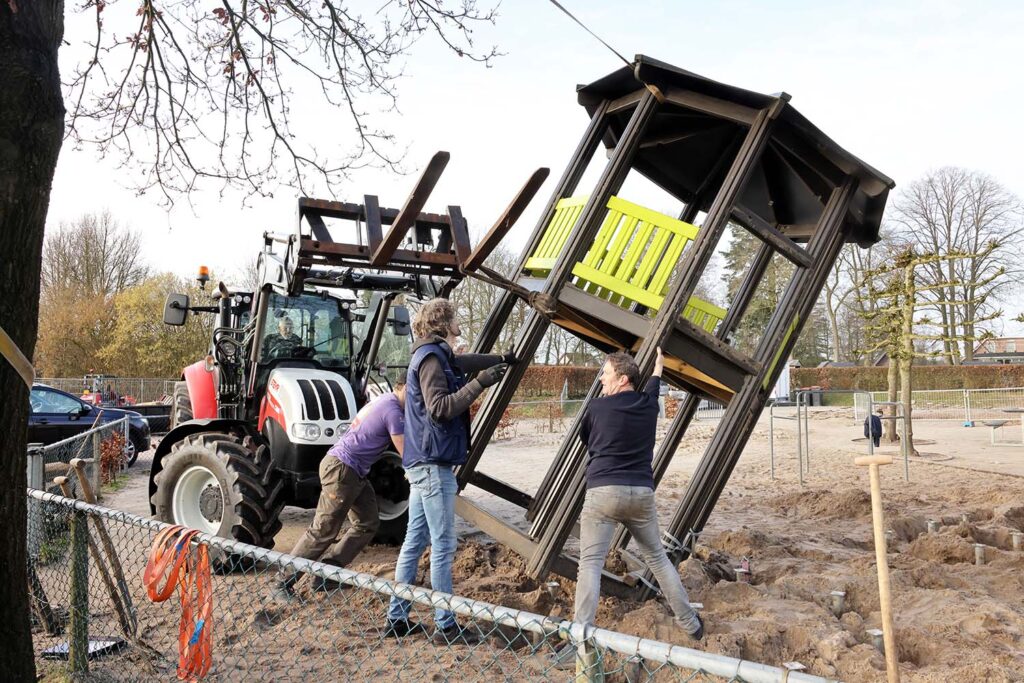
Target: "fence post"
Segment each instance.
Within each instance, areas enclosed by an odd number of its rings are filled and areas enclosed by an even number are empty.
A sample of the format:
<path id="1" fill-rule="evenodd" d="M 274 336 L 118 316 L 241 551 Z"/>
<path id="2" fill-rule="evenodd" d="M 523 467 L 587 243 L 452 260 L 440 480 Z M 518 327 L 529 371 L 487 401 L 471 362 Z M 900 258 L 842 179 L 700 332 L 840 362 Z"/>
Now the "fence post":
<path id="1" fill-rule="evenodd" d="M 965 426 L 973 426 L 973 421 L 971 413 L 971 407 L 970 390 L 964 389 L 963 394 L 965 414 Z"/>
<path id="2" fill-rule="evenodd" d="M 42 511 L 40 502 L 30 498 L 28 502 L 27 519 L 28 541 L 28 555 L 32 563 L 38 557 L 42 525 Z M 29 489 L 42 490 L 44 486 L 44 460 L 42 443 L 28 444 L 27 482 Z"/>
<path id="3" fill-rule="evenodd" d="M 96 430 L 92 436 L 92 455 L 91 462 L 87 459 L 86 461 L 88 470 L 93 487 L 98 499 L 100 498 L 101 483 L 102 479 L 101 475 L 102 465 L 102 443 L 103 439 L 101 430 Z"/>
<path id="4" fill-rule="evenodd" d="M 71 514 L 70 527 L 71 542 L 70 613 L 69 664 L 73 674 L 88 673 L 88 647 L 89 643 L 88 630 L 89 606 L 88 578 L 87 519 L 84 513 L 74 509 Z"/>

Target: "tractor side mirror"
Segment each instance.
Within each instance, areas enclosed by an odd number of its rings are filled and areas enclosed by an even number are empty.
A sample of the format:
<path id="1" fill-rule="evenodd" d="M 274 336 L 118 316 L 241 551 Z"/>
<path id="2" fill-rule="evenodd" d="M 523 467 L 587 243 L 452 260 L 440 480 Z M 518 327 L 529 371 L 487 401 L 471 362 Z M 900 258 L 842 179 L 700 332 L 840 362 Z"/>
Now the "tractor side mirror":
<path id="1" fill-rule="evenodd" d="M 411 334 L 411 327 L 409 309 L 403 305 L 397 305 L 391 308 L 391 315 L 389 321 L 396 336 L 407 336 Z"/>
<path id="2" fill-rule="evenodd" d="M 187 294 L 172 293 L 167 296 L 164 309 L 163 318 L 164 323 L 173 326 L 181 326 L 185 324 L 186 319 L 189 306 L 189 298 Z"/>

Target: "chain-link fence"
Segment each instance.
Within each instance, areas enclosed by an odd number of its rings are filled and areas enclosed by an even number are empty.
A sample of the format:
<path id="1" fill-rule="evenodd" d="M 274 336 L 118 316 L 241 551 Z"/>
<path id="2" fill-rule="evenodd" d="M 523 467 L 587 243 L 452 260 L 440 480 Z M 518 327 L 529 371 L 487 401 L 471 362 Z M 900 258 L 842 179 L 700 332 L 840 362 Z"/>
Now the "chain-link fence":
<path id="1" fill-rule="evenodd" d="M 76 395 L 81 395 L 86 391 L 100 394 L 101 402 L 126 407 L 139 403 L 159 401 L 166 396 L 172 395 L 175 380 L 163 378 L 74 377 L 76 378 L 37 378 L 36 382 Z"/>
<path id="2" fill-rule="evenodd" d="M 208 681 L 430 680 L 485 681 L 501 680 L 654 681 L 824 681 L 816 677 L 595 628 L 394 582 L 202 534 L 177 547 L 192 558 L 203 543 L 216 562 L 231 561 L 234 573 L 213 572 L 210 588 L 212 611 L 208 620 L 179 622 L 182 611 L 177 599 L 151 603 L 141 581 L 152 543 L 165 524 L 42 492 L 29 490 L 30 598 L 33 616 L 35 652 L 41 674 L 82 676 L 101 681 L 174 680 L 181 646 L 203 653 L 201 637 L 210 636 Z M 450 641 L 435 631 L 397 637 L 385 627 L 388 604 L 393 595 L 412 601 L 411 619 L 429 626 L 434 607 L 454 610 L 466 637 Z M 289 600 L 283 600 L 273 594 L 282 569 L 305 574 Z"/>
<path id="3" fill-rule="evenodd" d="M 966 422 L 980 420 L 1017 418 L 1006 410 L 1024 408 L 1024 388 L 986 389 L 923 390 L 912 392 L 913 415 L 915 419 L 955 420 Z M 867 395 L 857 393 L 854 397 L 855 419 L 862 420 L 866 416 L 867 406 Z M 872 402 L 883 402 L 888 400 L 886 392 L 872 392 Z M 897 392 L 897 400 L 901 400 L 902 392 Z"/>
<path id="4" fill-rule="evenodd" d="M 100 486 L 113 480 L 124 468 L 131 456 L 130 449 L 137 447 L 128 439 L 129 417 L 119 419 L 98 425 L 86 431 L 45 446 L 30 447 L 30 481 L 51 482 L 55 476 L 62 476 L 68 473 L 71 460 L 77 458 L 87 460 L 90 474 L 94 489 L 98 491 Z M 42 479 L 32 477 L 34 468 L 41 472 Z M 76 490 L 74 476 L 71 480 L 72 489 Z M 51 487 L 50 492 L 59 492 L 59 488 Z"/>

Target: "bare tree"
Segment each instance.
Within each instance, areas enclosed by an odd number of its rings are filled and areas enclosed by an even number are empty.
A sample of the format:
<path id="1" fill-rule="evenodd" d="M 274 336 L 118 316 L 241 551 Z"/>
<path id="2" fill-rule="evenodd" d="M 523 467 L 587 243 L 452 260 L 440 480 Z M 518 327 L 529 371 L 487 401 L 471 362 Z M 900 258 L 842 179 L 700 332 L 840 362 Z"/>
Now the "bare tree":
<path id="1" fill-rule="evenodd" d="M 988 175 L 954 167 L 943 167 L 910 184 L 895 200 L 889 223 L 897 238 L 913 246 L 920 253 L 942 255 L 959 253 L 969 255 L 964 258 L 934 260 L 923 267 L 920 274 L 921 281 L 930 286 L 928 298 L 938 317 L 937 324 L 941 326 L 943 354 L 951 365 L 972 359 L 975 343 L 988 332 L 997 307 L 996 298 L 1017 283 L 1012 275 L 1024 272 L 1021 249 L 1024 244 L 1024 222 L 1020 200 Z"/>
<path id="2" fill-rule="evenodd" d="M 461 57 L 488 62 L 495 50 L 474 48 L 473 26 L 494 20 L 494 11 L 478 9 L 475 0 L 457 0 L 451 8 L 422 0 L 383 3 L 375 13 L 362 16 L 342 0 L 220 0 L 213 5 L 199 0 L 85 0 L 78 6 L 95 26 L 80 65 L 70 71 L 63 94 L 57 54 L 64 38 L 64 0 L 0 0 L 0 274 L 0 324 L 26 358 L 34 355 L 37 328 L 42 242 L 53 176 L 65 132 L 76 145 L 91 145 L 125 163 L 140 191 L 158 190 L 168 202 L 205 181 L 255 194 L 270 194 L 281 185 L 335 187 L 349 170 L 372 163 L 392 166 L 401 159 L 391 134 L 372 118 L 376 111 L 394 108 L 403 56 L 420 37 L 435 36 Z M 7 362 L 0 362 L 0 386 L 11 387 L 7 409 L 0 411 L 0 451 L 11 456 L 0 459 L 0 519 L 6 529 L 0 551 L 0 641 L 4 642 L 0 666 L 9 680 L 35 680 L 35 668 L 29 627 L 26 585 L 24 460 L 15 455 L 24 451 L 29 389 Z M 316 95 L 322 105 L 342 112 L 346 124 L 326 130 L 300 118 Z"/>
<path id="3" fill-rule="evenodd" d="M 383 2 L 375 12 L 364 14 L 341 0 L 223 0 L 213 3 L 196 0 L 142 0 L 134 17 L 111 17 L 116 5 L 108 0 L 86 0 L 83 7 L 94 14 L 95 34 L 87 43 L 93 57 L 77 68 L 65 82 L 69 110 L 68 136 L 76 142 L 89 142 L 136 165 L 140 189 L 159 189 L 169 201 L 205 178 L 263 195 L 281 183 L 303 188 L 311 178 L 330 188 L 351 170 L 369 164 L 395 165 L 400 159 L 391 134 L 374 120 L 375 113 L 395 109 L 402 57 L 416 41 L 428 34 L 438 38 L 461 57 L 487 63 L 498 54 L 494 48 L 476 51 L 472 35 L 473 24 L 493 21 L 496 12 L 478 10 L 475 0 L 460 0 L 451 7 L 423 0 Z M 301 116 L 316 98 L 343 117 L 337 128 L 351 132 L 343 147 L 319 136 L 301 139 L 297 131 L 310 123 Z M 209 151 L 196 152 L 195 142 L 210 143 Z"/>
<path id="4" fill-rule="evenodd" d="M 61 223 L 58 230 L 45 236 L 41 277 L 44 292 L 51 289 L 75 290 L 86 296 L 111 296 L 143 281 L 150 273 L 141 256 L 142 236 L 140 232 L 123 228 L 107 210 L 100 214 L 86 214 L 70 223 Z"/>

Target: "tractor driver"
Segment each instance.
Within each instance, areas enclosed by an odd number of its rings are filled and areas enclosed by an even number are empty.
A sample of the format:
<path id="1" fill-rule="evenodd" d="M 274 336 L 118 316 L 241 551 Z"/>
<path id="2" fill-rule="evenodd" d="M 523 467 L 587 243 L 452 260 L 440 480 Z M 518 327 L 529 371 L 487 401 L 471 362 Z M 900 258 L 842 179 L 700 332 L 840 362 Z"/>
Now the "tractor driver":
<path id="1" fill-rule="evenodd" d="M 278 333 L 273 333 L 267 336 L 264 341 L 263 352 L 264 359 L 280 355 L 280 350 L 290 349 L 301 345 L 301 338 L 294 333 L 294 328 L 293 323 L 290 317 L 284 316 L 278 320 Z"/>

